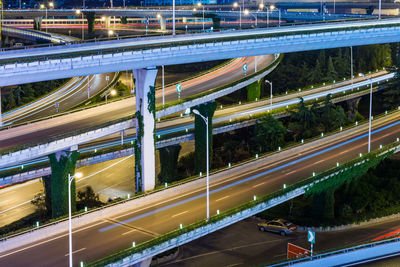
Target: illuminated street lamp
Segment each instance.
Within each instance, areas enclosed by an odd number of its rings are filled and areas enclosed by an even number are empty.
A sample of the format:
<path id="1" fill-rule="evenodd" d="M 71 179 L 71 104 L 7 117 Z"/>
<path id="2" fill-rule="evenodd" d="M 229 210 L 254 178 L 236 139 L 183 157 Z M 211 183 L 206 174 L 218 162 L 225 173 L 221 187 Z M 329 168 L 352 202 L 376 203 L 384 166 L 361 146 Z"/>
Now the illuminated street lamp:
<path id="1" fill-rule="evenodd" d="M 40 9 L 45 9 L 45 14 L 46 24 L 47 22 L 47 17 L 48 19 L 47 12 L 47 6 L 43 5 L 45 4 L 40 4 Z M 47 28 L 47 24 L 46 27 L 46 34 L 48 32 Z"/>
<path id="2" fill-rule="evenodd" d="M 108 37 L 111 37 L 114 33 L 114 31 L 113 30 L 109 30 L 108 33 Z"/>
<path id="3" fill-rule="evenodd" d="M 114 96 L 116 96 L 117 93 L 115 89 L 111 90 L 108 94 L 105 95 L 106 102 L 107 104 L 108 97 L 109 95 Z"/>
<path id="4" fill-rule="evenodd" d="M 236 2 L 233 4 L 234 9 L 235 8 L 239 7 L 239 20 L 240 30 L 241 28 L 241 17 L 242 9 L 240 5 Z"/>
<path id="5" fill-rule="evenodd" d="M 281 9 L 277 8 L 273 5 L 271 5 L 270 8 L 271 11 L 278 10 L 279 14 L 278 21 L 279 28 L 280 27 L 281 21 Z"/>
<path id="6" fill-rule="evenodd" d="M 369 126 L 368 143 L 368 153 L 370 152 L 371 144 L 371 129 L 372 111 L 372 91 L 373 87 L 372 80 L 370 79 L 362 73 L 359 73 L 359 76 L 361 76 L 368 80 L 370 83 L 370 99 L 369 116 Z"/>
<path id="7" fill-rule="evenodd" d="M 71 211 L 71 186 L 73 179 L 82 177 L 82 173 L 78 172 L 73 176 L 71 176 L 69 172 L 68 175 L 68 190 L 69 208 L 69 266 L 71 267 L 73 266 L 72 253 L 72 232 Z"/>
<path id="8" fill-rule="evenodd" d="M 82 28 L 81 37 L 83 41 L 84 39 L 84 19 L 83 15 L 84 16 L 83 12 L 80 11 L 82 10 L 77 9 L 79 10 L 76 10 L 75 12 L 77 15 L 81 15 L 82 19 Z"/>
<path id="9" fill-rule="evenodd" d="M 265 83 L 268 83 L 270 86 L 270 108 L 272 111 L 272 99 L 273 97 L 272 90 L 273 86 L 272 88 L 272 82 L 268 80 L 265 80 Z"/>
<path id="10" fill-rule="evenodd" d="M 250 15 L 254 17 L 255 19 L 255 27 L 257 27 L 257 16 L 251 13 L 249 13 L 251 12 L 247 9 L 244 10 L 244 15 Z"/>
<path id="11" fill-rule="evenodd" d="M 207 208 L 207 221 L 209 221 L 209 179 L 209 140 L 208 121 L 208 117 L 205 117 L 202 115 L 200 113 L 197 109 L 193 109 L 192 112 L 197 115 L 201 117 L 204 121 L 206 125 L 206 144 L 207 142 L 206 149 L 206 166 L 207 170 L 206 181 L 206 190 Z"/>
<path id="12" fill-rule="evenodd" d="M 205 18 L 205 14 L 204 11 L 205 13 L 204 6 L 200 3 L 202 2 L 198 2 L 197 5 L 198 7 L 202 7 L 203 14 L 202 12 L 203 16 L 202 24 L 203 28 L 203 33 L 205 30 L 205 24 L 204 26 L 205 21 L 204 23 Z"/>

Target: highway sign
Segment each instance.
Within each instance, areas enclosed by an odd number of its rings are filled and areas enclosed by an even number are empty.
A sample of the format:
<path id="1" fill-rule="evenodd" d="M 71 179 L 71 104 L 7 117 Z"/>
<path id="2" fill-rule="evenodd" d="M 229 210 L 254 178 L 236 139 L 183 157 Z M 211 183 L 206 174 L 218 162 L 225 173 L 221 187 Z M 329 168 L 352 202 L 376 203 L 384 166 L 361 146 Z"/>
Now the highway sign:
<path id="1" fill-rule="evenodd" d="M 315 242 L 315 232 L 311 231 L 308 231 L 308 239 L 307 237 L 308 242 L 310 242 L 312 244 L 316 243 Z"/>
<path id="2" fill-rule="evenodd" d="M 247 63 L 243 64 L 243 71 L 245 71 L 246 73 L 247 69 L 247 64 L 245 64 Z"/>
<path id="3" fill-rule="evenodd" d="M 180 93 L 182 89 L 181 84 L 177 84 L 176 87 L 177 92 Z"/>

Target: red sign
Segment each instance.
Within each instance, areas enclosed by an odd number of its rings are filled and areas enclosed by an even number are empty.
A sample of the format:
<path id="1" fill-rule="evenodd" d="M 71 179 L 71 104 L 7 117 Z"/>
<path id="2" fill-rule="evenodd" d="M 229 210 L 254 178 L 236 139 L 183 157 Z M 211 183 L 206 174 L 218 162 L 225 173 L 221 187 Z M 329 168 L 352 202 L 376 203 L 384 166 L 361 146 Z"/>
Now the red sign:
<path id="1" fill-rule="evenodd" d="M 287 246 L 287 259 L 298 258 L 304 257 L 306 256 L 310 256 L 310 250 L 305 249 L 299 246 L 293 245 L 295 244 L 288 243 Z"/>

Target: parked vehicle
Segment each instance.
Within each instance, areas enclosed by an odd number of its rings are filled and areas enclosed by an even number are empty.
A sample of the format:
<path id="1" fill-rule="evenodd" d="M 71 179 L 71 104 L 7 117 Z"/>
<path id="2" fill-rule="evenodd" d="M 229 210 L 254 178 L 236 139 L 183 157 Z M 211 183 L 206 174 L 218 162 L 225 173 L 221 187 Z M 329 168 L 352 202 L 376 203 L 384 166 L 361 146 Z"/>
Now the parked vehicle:
<path id="1" fill-rule="evenodd" d="M 284 236 L 292 233 L 298 228 L 292 223 L 282 219 L 277 219 L 279 220 L 275 220 L 266 222 L 259 223 L 258 226 L 260 231 L 265 232 L 265 231 L 278 233 L 282 236 Z"/>

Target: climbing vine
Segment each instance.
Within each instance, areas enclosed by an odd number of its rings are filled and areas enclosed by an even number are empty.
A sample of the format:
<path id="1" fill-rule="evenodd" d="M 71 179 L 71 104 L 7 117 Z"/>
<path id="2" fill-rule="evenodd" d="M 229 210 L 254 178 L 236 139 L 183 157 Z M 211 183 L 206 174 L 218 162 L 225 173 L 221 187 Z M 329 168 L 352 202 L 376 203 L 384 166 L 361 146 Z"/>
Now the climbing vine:
<path id="1" fill-rule="evenodd" d="M 68 174 L 74 175 L 75 171 L 76 162 L 79 156 L 79 152 L 75 151 L 70 152 L 68 151 L 64 151 L 55 153 L 49 155 L 51 171 L 51 179 L 44 179 L 45 184 L 50 182 L 50 185 L 45 185 L 46 190 L 50 188 L 51 198 L 51 207 L 52 217 L 55 218 L 62 216 L 68 213 Z M 76 198 L 75 193 L 75 180 L 73 180 L 71 184 L 71 201 L 72 211 L 76 211 L 76 206 L 75 202 Z"/>
<path id="2" fill-rule="evenodd" d="M 195 172 L 197 173 L 206 171 L 206 134 L 205 136 L 206 129 L 206 125 L 203 119 L 199 116 L 195 114 L 195 132 L 194 130 L 195 136 Z M 193 108 L 196 109 L 205 117 L 208 117 L 208 123 L 209 147 L 209 163 L 211 168 L 212 161 L 213 149 L 212 120 L 217 104 L 214 102 L 210 102 L 204 103 Z"/>
<path id="3" fill-rule="evenodd" d="M 158 179 L 161 184 L 164 184 L 165 182 L 170 183 L 177 180 L 177 176 L 178 172 L 177 167 L 178 162 L 178 158 L 181 148 L 182 147 L 178 144 L 179 145 L 175 145 L 162 148 L 159 149 L 160 154 L 160 158 L 161 170 L 159 176 L 158 174 Z"/>
<path id="4" fill-rule="evenodd" d="M 136 140 L 134 144 L 135 160 L 135 168 L 136 188 L 136 192 L 141 192 L 142 188 L 142 168 L 141 155 L 142 139 L 144 135 L 144 127 L 143 116 L 140 111 L 142 107 L 142 99 L 140 99 L 139 110 L 135 113 L 137 126 L 136 129 Z"/>
<path id="5" fill-rule="evenodd" d="M 353 165 L 345 164 L 349 166 L 342 168 L 337 174 L 332 174 L 326 179 L 315 184 L 307 190 L 305 194 L 306 196 L 316 194 L 320 194 L 325 191 L 333 190 L 340 186 L 344 183 L 350 183 L 352 180 L 362 176 L 364 174 L 371 168 L 376 167 L 380 162 L 386 158 L 391 156 L 393 153 L 393 151 L 380 155 L 376 155 L 374 154 L 366 156 L 363 161 L 352 164 Z"/>

